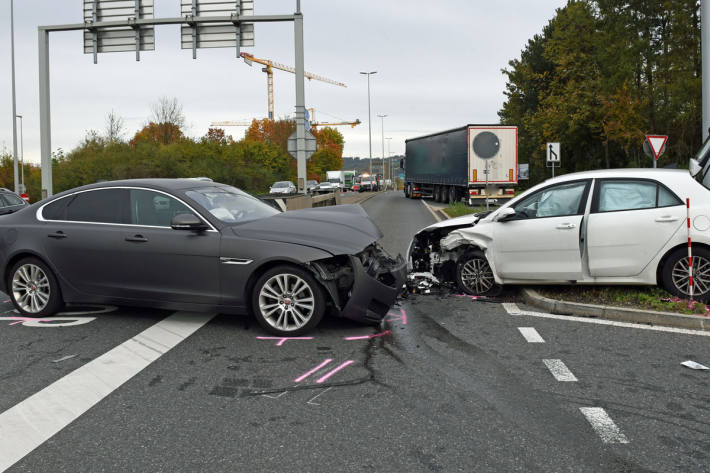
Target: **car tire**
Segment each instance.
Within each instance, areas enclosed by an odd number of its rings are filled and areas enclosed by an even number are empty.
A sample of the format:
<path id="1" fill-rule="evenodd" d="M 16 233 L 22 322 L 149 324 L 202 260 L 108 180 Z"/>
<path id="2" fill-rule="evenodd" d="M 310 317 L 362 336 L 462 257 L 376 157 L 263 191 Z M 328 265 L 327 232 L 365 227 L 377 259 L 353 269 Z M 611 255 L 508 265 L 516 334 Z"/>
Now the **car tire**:
<path id="1" fill-rule="evenodd" d="M 688 257 L 687 248 L 681 248 L 671 253 L 665 260 L 662 270 L 662 280 L 663 286 L 667 291 L 676 296 L 682 298 L 689 298 Z M 694 299 L 704 301 L 710 300 L 710 251 L 702 247 L 693 247 L 692 251 L 693 255 L 693 261 Z"/>
<path id="2" fill-rule="evenodd" d="M 24 316 L 33 317 L 46 317 L 54 315 L 63 308 L 64 303 L 58 282 L 53 272 L 42 260 L 32 257 L 22 259 L 13 265 L 6 282 L 10 298 L 18 312 Z"/>
<path id="3" fill-rule="evenodd" d="M 268 270 L 257 279 L 252 294 L 252 309 L 257 322 L 267 331 L 278 336 L 297 336 L 313 329 L 321 320 L 325 312 L 326 300 L 322 287 L 309 272 L 296 266 L 282 265 Z"/>
<path id="4" fill-rule="evenodd" d="M 456 270 L 456 278 L 459 289 L 465 293 L 470 295 L 485 296 L 494 296 L 500 294 L 502 287 L 495 282 L 494 276 L 491 268 L 484 254 L 479 250 L 474 250 L 466 253 L 458 260 Z"/>

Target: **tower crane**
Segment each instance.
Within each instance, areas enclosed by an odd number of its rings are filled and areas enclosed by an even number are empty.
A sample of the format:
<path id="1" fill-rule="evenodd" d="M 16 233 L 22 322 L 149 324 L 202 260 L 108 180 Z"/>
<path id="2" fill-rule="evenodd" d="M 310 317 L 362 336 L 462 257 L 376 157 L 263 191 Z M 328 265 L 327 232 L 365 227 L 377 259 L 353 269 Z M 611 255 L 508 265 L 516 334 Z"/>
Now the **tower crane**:
<path id="1" fill-rule="evenodd" d="M 354 121 L 346 121 L 342 119 L 338 122 L 317 122 L 315 116 L 315 108 L 309 108 L 308 111 L 310 111 L 310 127 L 314 128 L 321 127 L 349 125 L 353 128 L 362 123 L 358 118 Z M 337 119 L 340 117 L 333 117 Z"/>
<path id="2" fill-rule="evenodd" d="M 243 52 L 239 55 L 244 59 L 245 63 L 251 66 L 256 63 L 263 65 L 262 71 L 267 74 L 268 115 L 268 119 L 274 119 L 274 105 L 273 82 L 273 70 L 276 69 L 296 74 L 295 68 L 288 66 L 266 59 L 258 58 L 248 53 Z M 343 87 L 347 87 L 345 84 L 331 79 L 307 72 L 303 73 L 307 79 L 320 81 Z"/>

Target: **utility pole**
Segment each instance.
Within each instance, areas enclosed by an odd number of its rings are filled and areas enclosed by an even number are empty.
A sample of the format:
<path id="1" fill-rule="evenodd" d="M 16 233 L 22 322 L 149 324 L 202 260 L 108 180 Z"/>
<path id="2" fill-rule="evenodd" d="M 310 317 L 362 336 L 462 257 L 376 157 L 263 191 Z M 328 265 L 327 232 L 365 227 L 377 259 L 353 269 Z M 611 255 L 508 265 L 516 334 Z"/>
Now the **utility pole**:
<path id="1" fill-rule="evenodd" d="M 306 155 L 306 126 L 305 128 L 306 113 L 305 105 L 304 48 L 303 16 L 301 12 L 301 1 L 297 0 L 297 10 L 294 16 L 295 42 L 296 97 L 297 168 L 297 173 L 298 181 L 297 185 L 299 193 L 307 194 L 306 180 L 307 176 Z"/>
<path id="2" fill-rule="evenodd" d="M 10 0 L 11 42 L 11 81 L 13 130 L 13 155 L 14 177 L 14 189 L 15 193 L 19 193 L 18 157 L 17 134 L 16 111 L 16 96 L 15 73 L 15 59 L 14 36 L 14 0 Z"/>
<path id="3" fill-rule="evenodd" d="M 15 116 L 20 119 L 20 157 L 21 179 L 22 186 L 20 191 L 26 194 L 27 190 L 25 183 L 24 170 L 24 157 L 23 134 L 23 117 L 24 116 L 20 115 Z"/>
<path id="4" fill-rule="evenodd" d="M 377 73 L 377 71 L 373 71 L 371 72 L 360 72 L 360 74 L 367 76 L 368 92 L 368 120 L 369 142 L 369 168 L 370 176 L 372 173 L 372 139 L 371 116 L 371 112 L 370 89 L 370 76 Z"/>
<path id="5" fill-rule="evenodd" d="M 384 147 L 385 143 L 384 136 L 384 119 L 389 115 L 383 114 L 385 115 L 378 115 L 380 114 L 376 115 L 381 119 L 381 134 L 382 156 L 382 174 L 384 179 L 384 164 L 385 156 Z"/>
<path id="6" fill-rule="evenodd" d="M 710 20 L 707 15 L 710 15 L 710 0 L 701 0 L 701 33 L 702 69 L 702 133 L 703 141 L 708 137 L 710 124 L 710 75 L 710 52 Z"/>
<path id="7" fill-rule="evenodd" d="M 390 147 L 392 138 L 390 137 L 386 137 L 385 140 L 387 140 L 387 152 L 389 167 L 389 177 L 391 181 L 393 181 L 392 164 L 392 158 L 391 151 Z"/>

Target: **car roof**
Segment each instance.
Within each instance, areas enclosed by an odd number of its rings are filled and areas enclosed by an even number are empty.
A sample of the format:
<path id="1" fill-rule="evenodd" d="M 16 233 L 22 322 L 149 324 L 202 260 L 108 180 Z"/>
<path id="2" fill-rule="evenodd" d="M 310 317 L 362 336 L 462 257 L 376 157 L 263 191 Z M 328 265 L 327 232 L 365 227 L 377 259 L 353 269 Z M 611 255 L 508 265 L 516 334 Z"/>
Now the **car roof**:
<path id="1" fill-rule="evenodd" d="M 75 188 L 70 190 L 72 192 L 97 188 L 114 187 L 142 187 L 153 188 L 158 190 L 171 191 L 203 187 L 215 187 L 224 186 L 224 184 L 196 179 L 190 178 L 180 178 L 174 179 L 156 178 L 154 179 L 133 179 L 110 181 L 103 181 Z"/>
<path id="2" fill-rule="evenodd" d="M 545 184 L 550 184 L 581 179 L 600 178 L 642 178 L 662 180 L 669 179 L 675 180 L 690 177 L 688 170 L 682 169 L 664 169 L 642 168 L 633 168 L 629 169 L 612 169 L 585 171 L 567 174 L 545 180 Z"/>

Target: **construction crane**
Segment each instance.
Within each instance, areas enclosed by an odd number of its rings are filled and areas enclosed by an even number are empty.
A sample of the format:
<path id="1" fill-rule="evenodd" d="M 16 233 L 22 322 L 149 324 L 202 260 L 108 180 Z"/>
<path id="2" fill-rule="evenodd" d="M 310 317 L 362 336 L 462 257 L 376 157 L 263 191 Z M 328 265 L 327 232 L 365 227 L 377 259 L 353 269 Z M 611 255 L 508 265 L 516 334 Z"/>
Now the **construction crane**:
<path id="1" fill-rule="evenodd" d="M 251 126 L 252 121 L 221 121 L 219 122 L 211 122 L 210 125 L 212 127 L 240 127 L 244 126 L 247 127 Z"/>
<path id="2" fill-rule="evenodd" d="M 296 74 L 295 68 L 288 66 L 266 59 L 258 58 L 248 53 L 242 52 L 240 55 L 249 66 L 252 66 L 254 62 L 266 66 L 261 70 L 267 74 L 268 115 L 268 119 L 274 119 L 274 105 L 273 82 L 273 70 L 276 69 Z M 320 81 L 343 87 L 348 87 L 343 83 L 314 74 L 305 71 L 304 75 L 307 79 Z"/>
<path id="3" fill-rule="evenodd" d="M 357 119 L 353 122 L 346 122 L 348 121 L 340 122 L 333 122 L 331 123 L 327 122 L 323 122 L 317 123 L 313 122 L 309 125 L 313 128 L 334 126 L 349 125 L 353 128 L 361 123 L 362 122 L 358 119 Z"/>

